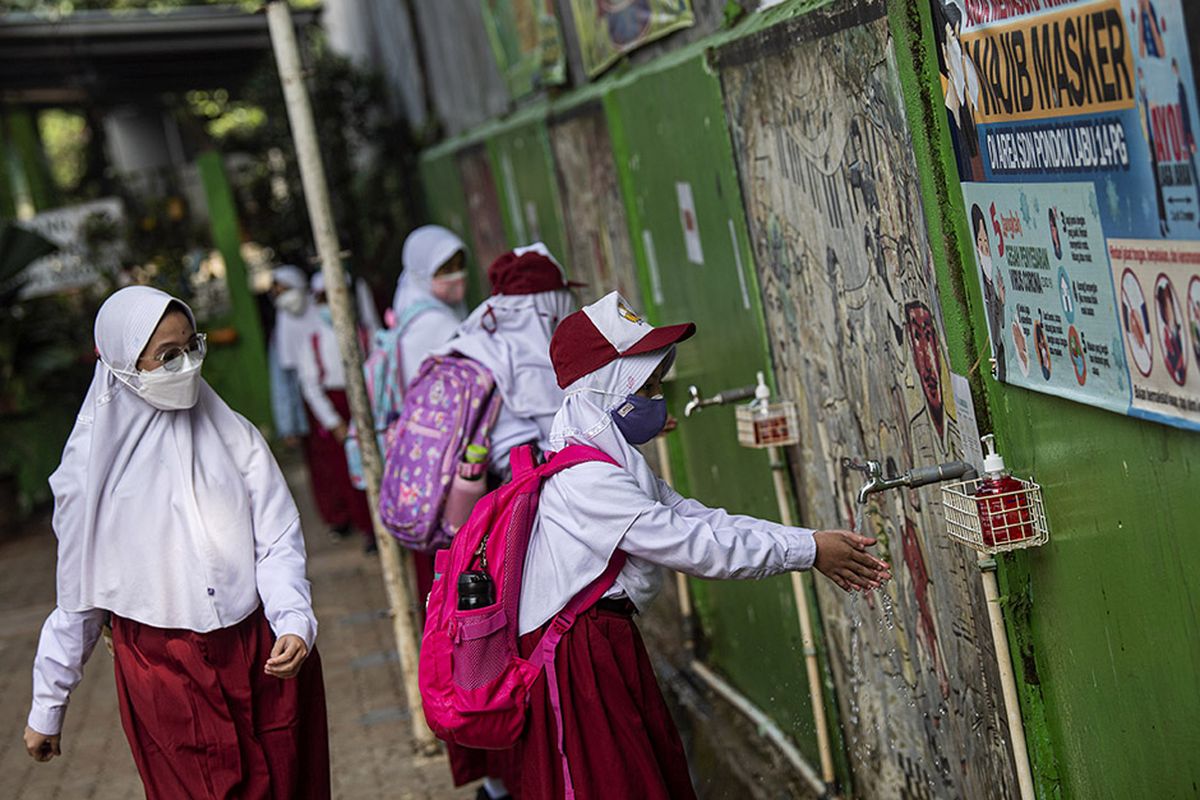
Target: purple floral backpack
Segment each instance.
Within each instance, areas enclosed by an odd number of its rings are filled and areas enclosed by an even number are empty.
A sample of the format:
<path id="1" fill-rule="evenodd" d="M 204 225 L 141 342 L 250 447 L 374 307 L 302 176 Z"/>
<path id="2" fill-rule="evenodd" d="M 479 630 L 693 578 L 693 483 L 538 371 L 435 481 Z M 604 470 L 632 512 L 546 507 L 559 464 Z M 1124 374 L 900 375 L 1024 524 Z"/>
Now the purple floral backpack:
<path id="1" fill-rule="evenodd" d="M 454 533 L 443 521 L 443 512 L 453 479 L 467 446 L 473 444 L 486 447 L 501 405 L 501 398 L 490 372 L 477 362 L 459 355 L 431 356 L 423 362 L 417 376 L 407 390 L 401 415 L 392 429 L 380 490 L 380 516 L 387 529 L 407 548 L 430 553 L 449 545 Z"/>

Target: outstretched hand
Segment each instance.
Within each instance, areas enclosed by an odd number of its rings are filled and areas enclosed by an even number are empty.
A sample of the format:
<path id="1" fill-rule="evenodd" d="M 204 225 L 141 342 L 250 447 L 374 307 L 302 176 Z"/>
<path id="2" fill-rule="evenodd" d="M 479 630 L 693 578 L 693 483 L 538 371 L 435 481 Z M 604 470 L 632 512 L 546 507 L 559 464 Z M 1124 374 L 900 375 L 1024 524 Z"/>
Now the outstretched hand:
<path id="1" fill-rule="evenodd" d="M 845 591 L 876 589 L 885 581 L 891 578 L 890 566 L 883 561 L 866 552 L 866 548 L 875 545 L 877 539 L 843 530 L 825 530 L 814 533 L 817 550 L 813 566 Z"/>
<path id="2" fill-rule="evenodd" d="M 308 654 L 308 649 L 304 642 L 299 636 L 292 634 L 285 634 L 277 639 L 272 649 L 271 654 L 265 665 L 265 673 L 283 679 L 290 679 L 297 675 Z"/>
<path id="3" fill-rule="evenodd" d="M 35 761 L 46 762 L 57 756 L 61 756 L 61 734 L 53 735 L 42 734 L 27 726 L 24 732 L 24 742 L 28 753 Z"/>

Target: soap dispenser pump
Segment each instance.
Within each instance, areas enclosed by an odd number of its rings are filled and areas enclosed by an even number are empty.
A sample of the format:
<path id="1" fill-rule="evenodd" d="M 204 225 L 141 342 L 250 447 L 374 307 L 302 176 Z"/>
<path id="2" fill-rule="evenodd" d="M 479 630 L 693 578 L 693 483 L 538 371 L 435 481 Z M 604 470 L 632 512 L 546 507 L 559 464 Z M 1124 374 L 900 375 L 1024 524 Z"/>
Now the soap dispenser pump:
<path id="1" fill-rule="evenodd" d="M 1003 457 L 995 451 L 994 434 L 989 434 L 980 438 L 987 451 L 984 460 L 984 476 L 980 481 L 975 495 L 983 542 L 988 547 L 1022 541 L 1034 536 L 1029 504 L 1026 498 L 1024 485 L 1006 470 Z"/>

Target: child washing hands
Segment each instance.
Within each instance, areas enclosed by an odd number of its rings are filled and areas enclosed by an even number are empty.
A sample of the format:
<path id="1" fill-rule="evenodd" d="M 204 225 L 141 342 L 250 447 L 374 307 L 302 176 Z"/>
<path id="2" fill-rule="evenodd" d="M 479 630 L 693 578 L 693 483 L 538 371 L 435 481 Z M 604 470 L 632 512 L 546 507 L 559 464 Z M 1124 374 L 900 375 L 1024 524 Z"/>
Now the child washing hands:
<path id="1" fill-rule="evenodd" d="M 576 443 L 601 449 L 617 463 L 589 462 L 560 472 L 545 482 L 531 534 L 521 590 L 519 621 L 521 655 L 532 653 L 549 622 L 572 598 L 601 575 L 618 549 L 627 559 L 604 598 L 578 618 L 559 643 L 555 658 L 564 752 L 574 797 L 694 798 L 683 748 L 632 617 L 660 591 L 662 566 L 706 579 L 752 579 L 815 567 L 846 591 L 875 588 L 890 577 L 889 566 L 866 551 L 876 540 L 847 531 L 793 528 L 712 508 L 680 495 L 655 476 L 636 447 L 659 434 L 669 418 L 660 383 L 674 359 L 676 345 L 695 334 L 692 323 L 653 328 L 613 293 L 561 321 L 549 346 L 558 383 L 567 393 L 549 434 L 554 451 Z M 545 682 L 539 682 L 532 698 L 529 722 L 514 752 L 516 763 L 510 786 L 521 800 L 563 797 L 567 794 L 554 711 Z"/>

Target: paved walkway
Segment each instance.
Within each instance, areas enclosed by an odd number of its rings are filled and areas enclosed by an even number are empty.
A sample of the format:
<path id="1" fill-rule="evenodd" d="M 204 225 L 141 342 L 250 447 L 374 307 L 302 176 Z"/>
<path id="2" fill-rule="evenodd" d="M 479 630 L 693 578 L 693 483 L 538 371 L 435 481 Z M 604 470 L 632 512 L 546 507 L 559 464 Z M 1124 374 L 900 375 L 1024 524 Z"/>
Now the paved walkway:
<path id="1" fill-rule="evenodd" d="M 315 517 L 303 468 L 291 463 L 284 466 L 296 495 L 308 534 L 309 574 L 313 583 L 315 608 L 321 625 L 318 645 L 323 659 L 328 703 L 334 798 L 374 799 L 473 798 L 474 791 L 451 789 L 445 757 L 421 758 L 411 754 L 408 713 L 403 696 L 378 561 L 362 553 L 360 540 L 331 545 Z M 135 800 L 144 796 L 119 721 L 110 657 L 101 643 L 89 663 L 82 683 L 73 696 L 64 731 L 63 756 L 41 765 L 26 756 L 21 738 L 30 698 L 30 668 L 42 622 L 54 603 L 55 541 L 47 520 L 19 538 L 0 541 L 0 799 L 9 800 Z"/>

